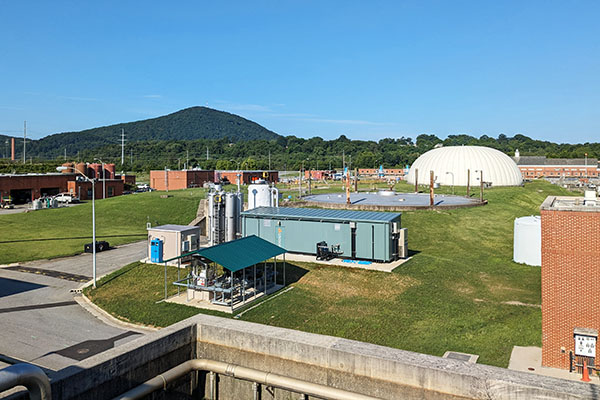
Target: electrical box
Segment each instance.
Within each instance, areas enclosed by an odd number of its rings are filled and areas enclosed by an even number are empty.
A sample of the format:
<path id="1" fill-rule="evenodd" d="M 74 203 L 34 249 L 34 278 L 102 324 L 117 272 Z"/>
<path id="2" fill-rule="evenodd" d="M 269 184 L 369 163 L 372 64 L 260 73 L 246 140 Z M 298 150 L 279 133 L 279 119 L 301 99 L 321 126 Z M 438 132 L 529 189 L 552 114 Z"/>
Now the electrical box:
<path id="1" fill-rule="evenodd" d="M 155 238 L 156 239 L 151 240 L 151 252 L 150 256 L 151 262 L 158 263 L 162 263 L 163 261 L 163 241 L 159 239 Z"/>
<path id="2" fill-rule="evenodd" d="M 399 228 L 398 231 L 399 236 L 398 237 L 398 257 L 404 259 L 408 258 L 408 245 L 407 228 Z"/>
<path id="3" fill-rule="evenodd" d="M 575 353 L 576 356 L 582 356 L 595 358 L 596 356 L 597 331 L 592 329 L 578 328 L 574 329 Z"/>

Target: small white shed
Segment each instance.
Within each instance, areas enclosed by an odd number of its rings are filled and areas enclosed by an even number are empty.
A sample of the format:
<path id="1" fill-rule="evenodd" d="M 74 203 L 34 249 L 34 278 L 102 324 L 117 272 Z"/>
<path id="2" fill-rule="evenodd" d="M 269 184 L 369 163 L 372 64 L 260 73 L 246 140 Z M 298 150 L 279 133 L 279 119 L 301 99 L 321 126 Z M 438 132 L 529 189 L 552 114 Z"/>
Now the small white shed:
<path id="1" fill-rule="evenodd" d="M 199 249 L 200 228 L 197 226 L 179 225 L 169 224 L 148 228 L 148 259 L 151 259 L 151 240 L 158 239 L 162 241 L 163 254 L 162 259 L 166 260 L 171 258 L 180 256 L 188 252 L 194 251 Z"/>

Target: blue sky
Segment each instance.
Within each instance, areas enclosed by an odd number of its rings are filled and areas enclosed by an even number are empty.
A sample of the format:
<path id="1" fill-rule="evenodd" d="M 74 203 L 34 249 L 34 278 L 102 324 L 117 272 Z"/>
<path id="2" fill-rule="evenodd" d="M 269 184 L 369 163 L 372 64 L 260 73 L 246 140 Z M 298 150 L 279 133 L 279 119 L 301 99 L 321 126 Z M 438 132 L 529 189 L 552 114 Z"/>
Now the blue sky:
<path id="1" fill-rule="evenodd" d="M 521 133 L 534 138 L 562 142 L 600 141 L 600 1 L 329 1 L 152 2 L 0 1 L 0 134 L 20 135 L 26 119 L 30 136 L 37 139 L 48 134 L 155 117 L 199 104 L 239 114 L 281 134 L 331 139 L 343 134 L 354 139 L 372 140 L 429 133 L 444 137 L 450 134 L 491 135 Z"/>

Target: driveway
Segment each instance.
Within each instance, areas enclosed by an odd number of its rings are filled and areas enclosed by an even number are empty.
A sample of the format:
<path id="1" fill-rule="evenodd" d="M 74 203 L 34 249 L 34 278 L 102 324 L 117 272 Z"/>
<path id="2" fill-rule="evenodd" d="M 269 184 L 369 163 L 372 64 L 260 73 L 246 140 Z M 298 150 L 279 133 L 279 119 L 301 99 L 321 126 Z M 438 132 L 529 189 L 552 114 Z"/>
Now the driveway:
<path id="1" fill-rule="evenodd" d="M 5 356 L 4 360 L 11 358 L 30 362 L 50 370 L 58 370 L 91 356 L 138 337 L 141 333 L 103 322 L 76 303 L 71 290 L 80 288 L 92 275 L 92 254 L 85 254 L 61 259 L 34 261 L 0 268 L 0 315 L 1 325 L 0 355 Z M 97 254 L 97 277 L 111 272 L 129 263 L 143 258 L 146 254 L 147 245 L 145 241 L 130 244 Z"/>

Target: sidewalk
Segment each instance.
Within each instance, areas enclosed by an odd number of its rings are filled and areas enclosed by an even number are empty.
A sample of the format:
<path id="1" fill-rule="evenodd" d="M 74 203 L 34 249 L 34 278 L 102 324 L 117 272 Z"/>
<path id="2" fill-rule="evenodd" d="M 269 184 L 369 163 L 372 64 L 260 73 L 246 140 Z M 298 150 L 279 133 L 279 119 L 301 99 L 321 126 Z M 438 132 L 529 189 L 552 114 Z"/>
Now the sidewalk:
<path id="1" fill-rule="evenodd" d="M 514 346 L 510 358 L 508 369 L 527 372 L 541 375 L 577 381 L 581 381 L 581 374 L 575 373 L 570 373 L 569 371 L 555 368 L 541 367 L 542 349 L 538 347 L 530 347 Z M 600 384 L 600 380 L 596 374 L 590 374 L 591 382 L 596 385 Z"/>

